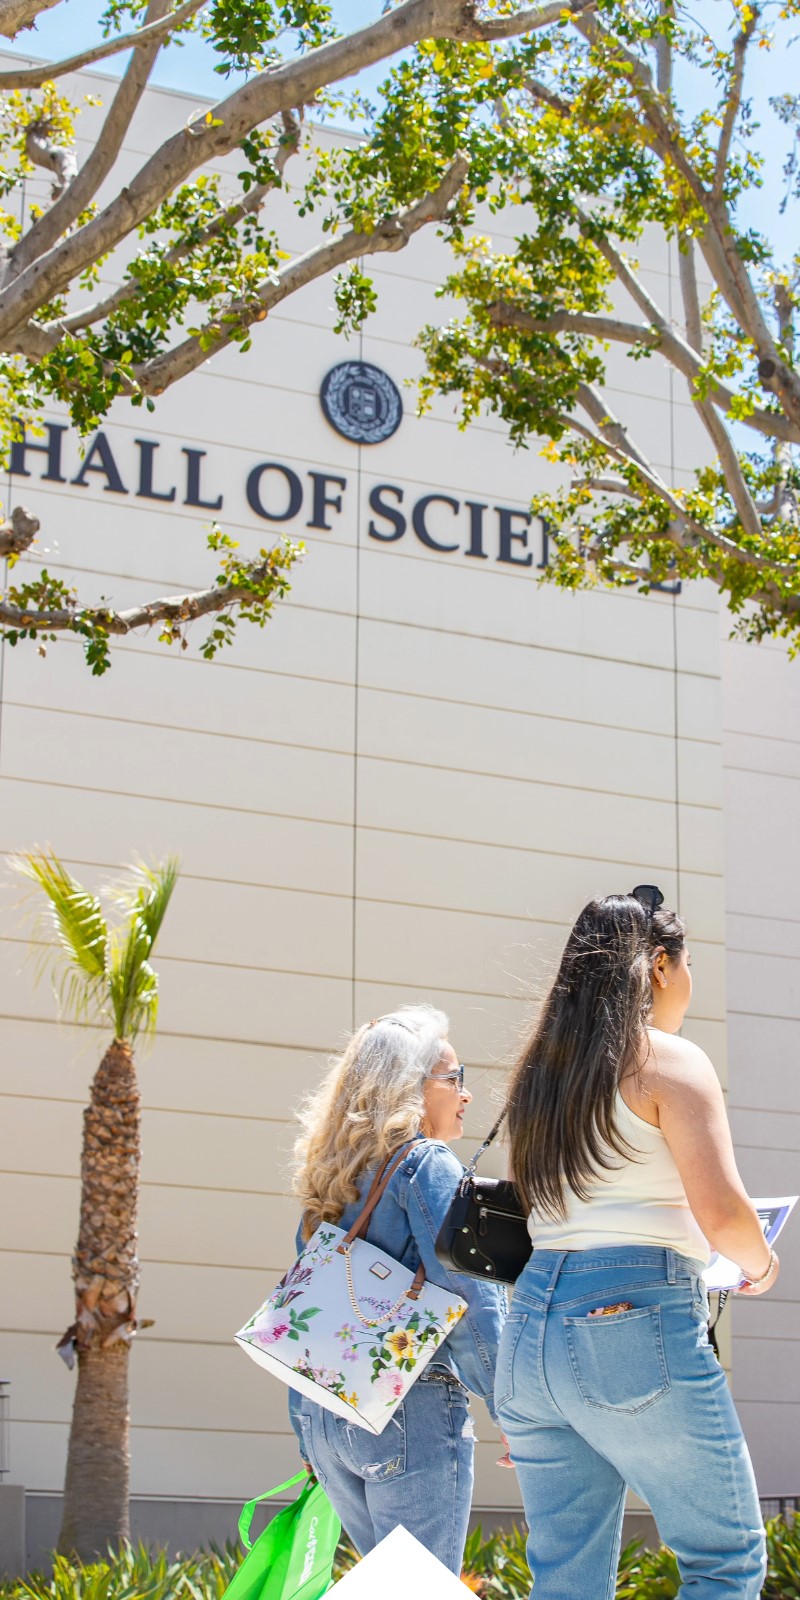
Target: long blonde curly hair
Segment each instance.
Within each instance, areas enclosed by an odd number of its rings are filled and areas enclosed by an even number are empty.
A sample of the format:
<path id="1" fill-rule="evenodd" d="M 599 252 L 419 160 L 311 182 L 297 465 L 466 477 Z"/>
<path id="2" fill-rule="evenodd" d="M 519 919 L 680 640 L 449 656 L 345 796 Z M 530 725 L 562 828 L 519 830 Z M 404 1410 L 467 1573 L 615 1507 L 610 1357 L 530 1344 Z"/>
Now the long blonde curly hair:
<path id="1" fill-rule="evenodd" d="M 341 1056 L 334 1059 L 320 1087 L 310 1095 L 297 1113 L 303 1130 L 294 1147 L 293 1191 L 304 1203 L 303 1234 L 307 1240 L 322 1221 L 338 1223 L 346 1206 L 360 1196 L 359 1179 L 421 1130 L 424 1114 L 423 1083 L 440 1059 L 449 1028 L 448 1016 L 427 1004 L 408 1005 L 358 1028 Z"/>

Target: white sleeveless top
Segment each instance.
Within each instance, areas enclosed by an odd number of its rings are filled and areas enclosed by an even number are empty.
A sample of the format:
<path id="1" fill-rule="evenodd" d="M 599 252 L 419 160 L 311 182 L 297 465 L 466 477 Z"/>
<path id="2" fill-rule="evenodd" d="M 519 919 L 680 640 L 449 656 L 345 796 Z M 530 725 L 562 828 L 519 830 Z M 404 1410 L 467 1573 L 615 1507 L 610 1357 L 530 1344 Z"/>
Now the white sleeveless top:
<path id="1" fill-rule="evenodd" d="M 589 1197 L 584 1202 L 567 1189 L 565 1196 L 567 1211 L 564 1220 L 541 1219 L 532 1211 L 528 1219 L 528 1229 L 535 1248 L 575 1251 L 615 1246 L 647 1245 L 668 1248 L 707 1265 L 712 1252 L 692 1213 L 678 1169 L 662 1131 L 631 1112 L 618 1089 L 615 1109 L 617 1129 L 637 1154 L 633 1160 L 613 1151 L 609 1152 L 614 1165 L 588 1181 Z"/>

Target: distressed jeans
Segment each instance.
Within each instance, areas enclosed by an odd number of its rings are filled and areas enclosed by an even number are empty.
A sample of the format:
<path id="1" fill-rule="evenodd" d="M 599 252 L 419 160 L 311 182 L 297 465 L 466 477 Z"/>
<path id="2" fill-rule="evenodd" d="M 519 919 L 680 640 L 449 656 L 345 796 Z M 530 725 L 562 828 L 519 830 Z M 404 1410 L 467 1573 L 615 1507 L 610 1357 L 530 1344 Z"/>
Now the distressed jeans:
<path id="1" fill-rule="evenodd" d="M 569 1252 L 536 1250 L 518 1282 L 499 1348 L 495 1400 L 519 1479 L 529 1529 L 528 1556 L 535 1583 L 535 1600 L 610 1600 L 614 1593 L 627 1485 L 650 1504 L 661 1538 L 675 1551 L 683 1584 L 681 1600 L 757 1600 L 766 1568 L 763 1525 L 750 1458 L 725 1377 L 707 1339 L 707 1298 L 697 1264 L 669 1250 L 644 1246 Z M 603 1317 L 588 1317 L 590 1309 L 630 1300 L 634 1309 Z"/>
<path id="2" fill-rule="evenodd" d="M 429 1372 L 417 1380 L 381 1435 L 376 1436 L 304 1398 L 299 1416 L 305 1453 L 351 1539 L 362 1557 L 400 1524 L 455 1574 L 460 1574 L 473 1488 L 474 1434 L 466 1388 L 460 1383 Z"/>

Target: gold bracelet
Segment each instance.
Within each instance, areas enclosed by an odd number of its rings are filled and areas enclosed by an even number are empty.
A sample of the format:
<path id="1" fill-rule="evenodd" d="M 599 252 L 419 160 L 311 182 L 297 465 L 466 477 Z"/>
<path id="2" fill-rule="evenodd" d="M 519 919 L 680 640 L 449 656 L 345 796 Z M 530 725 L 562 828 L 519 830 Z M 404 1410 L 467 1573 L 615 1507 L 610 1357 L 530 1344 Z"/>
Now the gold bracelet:
<path id="1" fill-rule="evenodd" d="M 771 1274 L 777 1264 L 777 1256 L 775 1251 L 771 1247 L 769 1262 L 766 1270 L 759 1278 L 747 1278 L 747 1282 L 751 1287 L 759 1286 L 764 1283 Z"/>

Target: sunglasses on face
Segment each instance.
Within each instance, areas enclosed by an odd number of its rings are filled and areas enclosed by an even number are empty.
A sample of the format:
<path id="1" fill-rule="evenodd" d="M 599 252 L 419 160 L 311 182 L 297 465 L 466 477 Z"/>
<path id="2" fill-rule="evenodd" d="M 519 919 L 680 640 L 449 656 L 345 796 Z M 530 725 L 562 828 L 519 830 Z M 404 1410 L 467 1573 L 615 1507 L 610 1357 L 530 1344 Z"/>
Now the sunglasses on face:
<path id="1" fill-rule="evenodd" d="M 451 1083 L 456 1085 L 459 1091 L 463 1090 L 464 1082 L 464 1074 L 465 1070 L 463 1065 L 459 1064 L 457 1069 L 445 1074 L 441 1074 L 437 1072 L 429 1074 L 434 1081 L 442 1083 Z"/>

